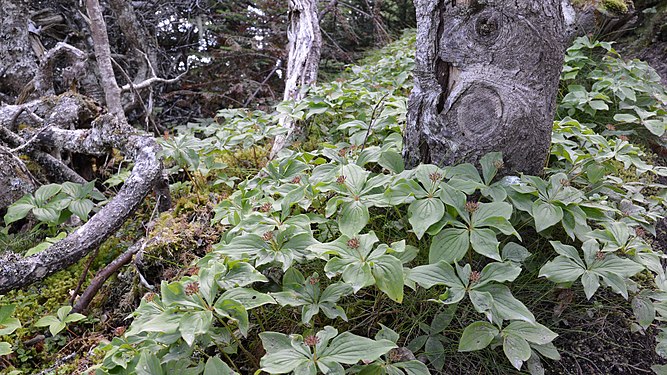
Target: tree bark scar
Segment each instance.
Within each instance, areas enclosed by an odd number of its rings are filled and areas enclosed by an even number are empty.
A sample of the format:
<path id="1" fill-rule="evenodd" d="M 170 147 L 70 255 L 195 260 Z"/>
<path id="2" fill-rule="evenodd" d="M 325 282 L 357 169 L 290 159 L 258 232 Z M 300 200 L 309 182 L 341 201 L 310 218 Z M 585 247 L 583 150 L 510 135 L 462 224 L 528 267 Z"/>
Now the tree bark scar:
<path id="1" fill-rule="evenodd" d="M 461 126 L 462 136 L 467 139 L 476 138 L 480 140 L 493 135 L 497 127 L 501 125 L 503 118 L 503 103 L 501 98 L 496 89 L 489 85 L 474 83 L 462 93 L 452 107 L 455 112 L 455 123 L 466 126 Z"/>

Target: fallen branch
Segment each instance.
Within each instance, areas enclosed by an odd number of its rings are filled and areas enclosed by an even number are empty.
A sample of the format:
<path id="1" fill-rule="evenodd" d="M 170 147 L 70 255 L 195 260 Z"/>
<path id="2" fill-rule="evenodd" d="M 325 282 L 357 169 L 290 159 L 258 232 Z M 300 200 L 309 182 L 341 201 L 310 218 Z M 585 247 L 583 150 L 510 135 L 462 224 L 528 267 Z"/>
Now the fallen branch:
<path id="1" fill-rule="evenodd" d="M 73 308 L 73 312 L 82 312 L 86 311 L 91 301 L 95 297 L 106 281 L 122 267 L 127 264 L 133 259 L 134 255 L 143 249 L 146 244 L 146 239 L 142 239 L 131 246 L 123 253 L 96 274 L 96 276 L 92 279 L 90 284 L 80 296 Z"/>
<path id="2" fill-rule="evenodd" d="M 83 184 L 87 182 L 86 180 L 58 159 L 45 152 L 31 148 L 29 144 L 27 147 L 18 149 L 20 153 L 26 154 L 43 167 L 47 176 L 52 181 L 58 183 L 69 181 Z M 0 126 L 0 140 L 11 147 L 18 148 L 25 144 L 23 138 L 15 134 L 2 126 Z"/>
<path id="3" fill-rule="evenodd" d="M 29 285 L 74 263 L 103 243 L 108 237 L 115 233 L 143 201 L 145 197 L 162 177 L 162 165 L 157 155 L 161 149 L 150 135 L 126 134 L 134 129 L 124 129 L 113 115 L 104 115 L 93 123 L 99 125 L 93 129 L 79 130 L 48 129 L 40 135 L 39 142 L 66 145 L 65 149 L 77 152 L 84 152 L 88 149 L 105 144 L 119 149 L 134 159 L 135 165 L 130 175 L 117 195 L 86 223 L 65 238 L 42 252 L 30 257 L 24 257 L 11 253 L 4 253 L 0 259 L 0 294 Z"/>
<path id="4" fill-rule="evenodd" d="M 136 84 L 130 84 L 124 85 L 121 89 L 122 92 L 127 92 L 127 91 L 143 89 L 149 87 L 154 84 L 159 83 L 174 83 L 180 80 L 188 72 L 185 72 L 172 79 L 168 79 L 157 77 L 152 77 L 141 82 Z"/>

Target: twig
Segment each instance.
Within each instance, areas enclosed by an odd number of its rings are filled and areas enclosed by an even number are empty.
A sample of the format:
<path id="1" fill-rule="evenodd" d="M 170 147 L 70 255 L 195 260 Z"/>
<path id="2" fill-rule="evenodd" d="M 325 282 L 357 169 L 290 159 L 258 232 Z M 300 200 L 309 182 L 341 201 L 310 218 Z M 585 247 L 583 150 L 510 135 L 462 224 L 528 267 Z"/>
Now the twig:
<path id="1" fill-rule="evenodd" d="M 90 256 L 88 261 L 80 277 L 77 285 L 71 295 L 70 301 L 70 305 L 74 307 L 74 302 L 85 281 L 91 266 L 93 262 L 97 256 L 99 252 L 99 246 Z"/>
<path id="2" fill-rule="evenodd" d="M 14 159 L 17 165 L 22 171 L 31 181 L 35 186 L 40 186 L 41 184 L 32 174 L 27 168 L 21 159 L 19 158 L 3 145 L 0 145 L 0 153 L 3 153 L 7 155 L 11 158 Z"/>
<path id="3" fill-rule="evenodd" d="M 50 127 L 47 126 L 43 126 L 29 139 L 24 143 L 21 145 L 14 148 L 10 150 L 12 153 L 20 152 L 30 146 L 33 142 L 37 140 L 40 135 L 46 130 Z"/>
<path id="4" fill-rule="evenodd" d="M 64 357 L 58 359 L 54 365 L 34 375 L 45 375 L 53 373 L 56 370 L 66 362 L 72 359 L 76 356 L 77 352 L 76 351 L 69 354 Z"/>
<path id="5" fill-rule="evenodd" d="M 14 129 L 13 127 L 18 118 L 23 112 L 26 108 L 25 105 L 20 105 L 16 113 L 12 116 L 8 125 L 9 130 L 13 130 Z"/>
<path id="6" fill-rule="evenodd" d="M 260 84 L 254 92 L 249 96 L 245 102 L 244 101 L 243 107 L 247 107 L 250 103 L 256 96 L 262 87 L 264 87 L 268 81 L 278 69 L 280 65 L 276 64 L 275 64 L 274 68 L 271 71 Z"/>
<path id="7" fill-rule="evenodd" d="M 375 117 L 377 109 L 381 106 L 386 98 L 389 94 L 390 93 L 386 93 L 374 107 L 371 115 L 371 119 L 370 119 L 368 128 L 362 144 L 361 151 L 365 150 L 366 143 L 371 132 L 371 130 L 373 126 L 373 122 L 375 121 Z"/>
<path id="8" fill-rule="evenodd" d="M 123 266 L 129 263 L 135 254 L 144 248 L 147 242 L 145 239 L 142 239 L 131 246 L 122 254 L 100 271 L 97 274 L 91 281 L 90 285 L 85 290 L 77 301 L 73 308 L 73 312 L 81 312 L 85 311 L 92 300 L 97 294 L 106 281 L 110 277 Z"/>
<path id="9" fill-rule="evenodd" d="M 185 72 L 172 79 L 168 79 L 157 77 L 152 77 L 137 84 L 133 85 L 129 84 L 125 85 L 120 89 L 123 93 L 132 89 L 133 86 L 137 90 L 149 87 L 156 83 L 174 83 L 180 80 L 184 76 L 188 73 L 187 69 Z"/>

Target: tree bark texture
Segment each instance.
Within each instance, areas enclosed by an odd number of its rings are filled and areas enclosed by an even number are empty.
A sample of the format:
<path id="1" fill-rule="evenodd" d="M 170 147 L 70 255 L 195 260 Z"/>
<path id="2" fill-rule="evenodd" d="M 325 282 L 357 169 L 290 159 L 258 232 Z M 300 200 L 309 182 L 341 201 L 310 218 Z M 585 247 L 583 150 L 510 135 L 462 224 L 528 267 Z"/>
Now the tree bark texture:
<path id="1" fill-rule="evenodd" d="M 415 75 L 415 86 L 409 100 L 408 119 L 404 135 L 404 157 L 408 166 L 413 167 L 420 163 L 433 163 L 441 166 L 467 162 L 475 163 L 488 152 L 502 151 L 505 161 L 505 173 L 522 172 L 536 175 L 542 171 L 548 152 L 555 108 L 559 77 L 563 62 L 566 36 L 566 18 L 569 5 L 558 0 L 480 0 L 448 1 L 417 0 L 415 4 L 417 13 L 418 27 Z"/>
<path id="2" fill-rule="evenodd" d="M 22 162 L 4 148 L 0 148 L 0 209 L 6 208 L 24 195 L 35 190 L 35 186 L 28 172 Z"/>
<path id="3" fill-rule="evenodd" d="M 322 43 L 317 6 L 319 0 L 289 0 L 288 53 L 288 58 L 285 83 L 284 100 L 291 100 L 298 101 L 302 99 L 302 88 L 316 83 L 317 79 Z M 284 120 L 281 125 L 287 129 L 287 134 L 276 137 L 271 154 L 271 159 L 288 144 L 292 142 L 295 136 L 299 131 L 297 124 L 289 120 Z"/>
<path id="4" fill-rule="evenodd" d="M 288 56 L 284 100 L 298 100 L 302 99 L 300 92 L 302 87 L 314 84 L 317 79 L 322 43 L 317 10 L 318 0 L 289 0 L 290 8 L 288 34 Z"/>
<path id="5" fill-rule="evenodd" d="M 23 89 L 32 78 L 37 69 L 38 61 L 33 50 L 30 37 L 30 22 L 27 16 L 30 12 L 28 0 L 0 0 L 0 46 L 0 55 L 4 66 L 0 65 L 0 94 L 0 101 L 11 102 Z"/>

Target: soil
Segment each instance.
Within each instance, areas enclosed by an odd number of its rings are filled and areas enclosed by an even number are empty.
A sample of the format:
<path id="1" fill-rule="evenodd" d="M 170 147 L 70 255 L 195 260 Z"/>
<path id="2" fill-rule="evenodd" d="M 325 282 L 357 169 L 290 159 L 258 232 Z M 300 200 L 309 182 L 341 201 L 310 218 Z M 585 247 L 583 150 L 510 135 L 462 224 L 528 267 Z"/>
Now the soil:
<path id="1" fill-rule="evenodd" d="M 579 306 L 560 321 L 559 328 L 552 328 L 561 335 L 553 342 L 561 353 L 561 360 L 545 363 L 546 374 L 606 375 L 627 374 L 652 374 L 651 366 L 657 364 L 666 364 L 666 360 L 659 357 L 655 352 L 657 328 L 651 327 L 644 333 L 630 331 L 633 319 L 632 312 L 628 309 L 621 309 L 615 310 L 611 313 L 596 310 L 592 302 L 589 308 Z M 619 305 L 628 305 L 627 300 L 614 296 L 607 303 L 617 299 Z"/>

